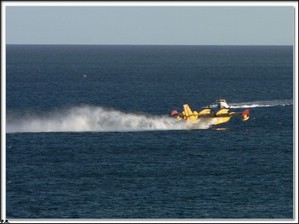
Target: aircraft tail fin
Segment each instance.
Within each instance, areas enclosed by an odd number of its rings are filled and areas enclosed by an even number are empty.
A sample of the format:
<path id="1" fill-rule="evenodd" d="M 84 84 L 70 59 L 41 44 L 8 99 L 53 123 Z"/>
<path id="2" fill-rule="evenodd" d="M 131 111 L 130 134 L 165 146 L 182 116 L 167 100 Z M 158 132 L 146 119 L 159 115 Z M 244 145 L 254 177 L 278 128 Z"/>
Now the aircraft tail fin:
<path id="1" fill-rule="evenodd" d="M 184 104 L 183 106 L 184 110 L 184 116 L 186 116 L 186 120 L 196 120 L 198 116 L 196 115 L 198 115 L 196 112 L 196 114 L 193 112 L 192 111 L 188 104 Z"/>
<path id="2" fill-rule="evenodd" d="M 186 116 L 189 116 L 193 114 L 191 109 L 188 104 L 184 104 L 183 106 L 184 110 Z"/>

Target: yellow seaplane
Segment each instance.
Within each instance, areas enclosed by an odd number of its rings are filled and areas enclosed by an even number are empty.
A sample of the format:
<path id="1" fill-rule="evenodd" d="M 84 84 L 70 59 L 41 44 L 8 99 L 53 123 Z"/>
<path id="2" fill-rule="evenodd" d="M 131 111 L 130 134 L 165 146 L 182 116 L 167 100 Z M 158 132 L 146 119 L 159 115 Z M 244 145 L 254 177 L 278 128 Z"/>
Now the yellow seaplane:
<path id="1" fill-rule="evenodd" d="M 203 108 L 201 110 L 197 111 L 192 111 L 189 105 L 184 103 L 183 107 L 183 111 L 180 113 L 176 110 L 171 111 L 170 116 L 175 118 L 179 120 L 186 120 L 191 127 L 193 126 L 191 125 L 197 124 L 201 121 L 205 121 L 209 123 L 210 126 L 214 126 L 222 124 L 229 122 L 232 117 L 237 116 L 242 116 L 242 121 L 248 121 L 250 112 L 248 108 L 242 112 L 232 112 L 230 111 L 230 107 L 224 99 L 220 99 L 213 104 Z M 215 113 L 212 109 L 216 109 Z"/>

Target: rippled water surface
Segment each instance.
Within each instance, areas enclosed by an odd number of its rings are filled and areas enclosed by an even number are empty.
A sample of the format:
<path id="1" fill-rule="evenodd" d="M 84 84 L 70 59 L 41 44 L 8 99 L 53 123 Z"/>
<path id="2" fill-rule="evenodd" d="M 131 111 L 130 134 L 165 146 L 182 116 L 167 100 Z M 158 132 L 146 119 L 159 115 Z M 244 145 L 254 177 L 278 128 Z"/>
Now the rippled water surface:
<path id="1" fill-rule="evenodd" d="M 132 218 L 178 219 L 183 218 L 201 219 L 206 218 L 293 218 L 293 47 L 281 46 L 241 46 L 235 47 L 213 46 L 52 46 L 8 45 L 7 50 L 7 136 L 7 218 L 91 218 L 102 219 L 115 218 L 119 219 Z M 169 112 L 174 109 L 181 110 L 183 104 L 188 103 L 192 109 L 198 109 L 224 97 L 231 106 L 231 110 L 240 112 L 250 108 L 250 119 L 245 123 L 237 116 L 225 125 L 210 128 L 204 123 L 196 130 L 189 130 L 186 125 L 168 117 Z"/>

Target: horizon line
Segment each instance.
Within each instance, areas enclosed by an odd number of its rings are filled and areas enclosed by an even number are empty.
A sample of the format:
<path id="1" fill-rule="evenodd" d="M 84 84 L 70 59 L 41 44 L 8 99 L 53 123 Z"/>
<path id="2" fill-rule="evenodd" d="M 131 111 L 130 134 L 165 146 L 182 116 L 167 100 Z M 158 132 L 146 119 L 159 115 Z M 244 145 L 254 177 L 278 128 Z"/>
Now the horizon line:
<path id="1" fill-rule="evenodd" d="M 44 45 L 42 46 L 49 45 L 56 45 L 54 46 L 61 45 L 65 45 L 76 46 L 80 45 L 93 46 L 294 46 L 294 44 L 81 44 L 83 43 L 77 44 L 64 44 L 66 43 L 58 44 L 50 44 L 44 43 L 40 44 L 24 43 L 18 44 L 20 43 L 7 43 L 6 46 L 11 45 Z"/>

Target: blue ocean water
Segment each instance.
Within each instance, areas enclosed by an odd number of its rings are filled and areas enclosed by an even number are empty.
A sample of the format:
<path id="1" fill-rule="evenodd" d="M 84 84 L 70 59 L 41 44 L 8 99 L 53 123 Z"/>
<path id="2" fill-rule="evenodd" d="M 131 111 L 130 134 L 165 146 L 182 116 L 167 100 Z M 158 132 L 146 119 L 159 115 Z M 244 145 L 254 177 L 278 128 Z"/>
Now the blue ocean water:
<path id="1" fill-rule="evenodd" d="M 44 45 L 8 45 L 6 83 L 7 119 L 6 151 L 7 157 L 7 218 L 80 218 L 113 219 L 152 218 L 158 219 L 255 218 L 293 218 L 293 46 L 100 46 Z M 172 109 L 181 110 L 183 104 L 187 103 L 196 111 L 220 98 L 225 98 L 232 107 L 232 111 L 242 111 L 248 107 L 251 113 L 248 121 L 243 123 L 239 117 L 226 124 L 218 127 L 189 130 L 167 116 Z"/>

